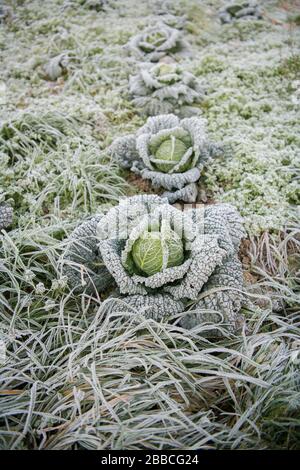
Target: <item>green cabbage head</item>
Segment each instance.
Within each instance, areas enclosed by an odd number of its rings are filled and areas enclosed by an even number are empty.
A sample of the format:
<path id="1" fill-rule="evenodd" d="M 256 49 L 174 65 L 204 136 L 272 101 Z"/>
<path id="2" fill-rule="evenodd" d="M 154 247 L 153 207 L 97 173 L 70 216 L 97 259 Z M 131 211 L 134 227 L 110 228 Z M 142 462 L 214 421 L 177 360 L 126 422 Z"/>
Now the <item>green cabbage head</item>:
<path id="1" fill-rule="evenodd" d="M 149 179 L 155 187 L 161 187 L 169 190 L 164 195 L 172 203 L 178 199 L 188 202 L 195 202 L 197 195 L 197 182 L 205 165 L 210 161 L 212 157 L 220 152 L 220 146 L 209 142 L 206 133 L 206 120 L 196 116 L 180 120 L 175 114 L 167 114 L 147 118 L 145 125 L 140 128 L 137 133 L 117 138 L 110 147 L 111 154 L 123 168 L 127 168 L 138 174 L 144 179 Z"/>
<path id="2" fill-rule="evenodd" d="M 189 169 L 193 167 L 193 154 L 190 149 L 192 145 L 192 142 L 188 132 L 176 130 L 176 132 L 171 131 L 160 139 L 153 138 L 149 145 L 152 155 L 150 160 L 155 168 L 164 173 L 169 173 L 174 171 L 181 172 L 187 171 Z"/>
<path id="3" fill-rule="evenodd" d="M 135 241 L 130 254 L 130 258 L 133 263 L 129 264 L 134 267 L 136 271 L 149 276 L 160 272 L 164 269 L 180 265 L 184 259 L 184 250 L 183 241 L 177 233 L 169 227 L 157 227 L 158 230 L 152 231 L 148 229 L 140 235 L 140 237 Z M 125 267 L 128 266 L 125 261 Z"/>

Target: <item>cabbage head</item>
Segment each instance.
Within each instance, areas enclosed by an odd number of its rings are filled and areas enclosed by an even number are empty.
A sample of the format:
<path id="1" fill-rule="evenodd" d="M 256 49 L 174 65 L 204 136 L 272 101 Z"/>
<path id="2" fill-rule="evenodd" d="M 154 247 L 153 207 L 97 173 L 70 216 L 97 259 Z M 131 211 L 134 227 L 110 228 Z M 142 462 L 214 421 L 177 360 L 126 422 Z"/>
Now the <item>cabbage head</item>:
<path id="1" fill-rule="evenodd" d="M 181 120 L 172 114 L 149 117 L 146 124 L 139 129 L 137 133 L 117 138 L 109 149 L 114 159 L 124 168 L 129 169 L 142 177 L 151 181 L 152 185 L 157 188 L 163 188 L 168 191 L 163 195 L 172 203 L 179 199 L 188 202 L 195 202 L 198 190 L 196 184 L 204 167 L 214 155 L 221 152 L 220 146 L 211 143 L 207 140 L 205 119 L 198 117 L 185 118 Z"/>
<path id="2" fill-rule="evenodd" d="M 184 117 L 189 117 L 200 113 L 200 108 L 194 105 L 201 103 L 204 97 L 204 91 L 198 79 L 192 74 L 184 70 L 176 63 L 161 63 L 155 64 L 141 64 L 139 72 L 135 75 L 130 77 L 129 84 L 129 90 L 133 103 L 137 108 L 141 115 L 151 116 L 170 113 L 174 112 L 177 116 Z"/>
<path id="3" fill-rule="evenodd" d="M 0 230 L 1 230 L 10 226 L 12 222 L 13 216 L 13 210 L 11 206 L 5 203 L 1 203 L 0 206 Z"/>
<path id="4" fill-rule="evenodd" d="M 131 54 L 140 60 L 152 62 L 158 62 L 163 57 L 180 51 L 186 47 L 186 46 L 182 38 L 181 32 L 174 28 L 170 27 L 163 22 L 159 22 L 157 25 L 151 26 L 142 31 L 142 32 L 131 38 L 125 47 L 128 51 Z"/>
<path id="5" fill-rule="evenodd" d="M 151 195 L 142 195 L 121 200 L 118 206 L 111 209 L 102 218 L 97 227 L 97 235 L 99 250 L 104 264 L 114 279 L 121 297 L 129 304 L 139 308 L 146 304 L 148 316 L 158 318 L 163 315 L 183 313 L 181 323 L 186 328 L 197 326 L 202 320 L 207 311 L 212 310 L 214 314 L 205 318 L 211 320 L 221 315 L 229 328 L 234 330 L 237 314 L 241 307 L 241 290 L 243 286 L 242 269 L 237 254 L 241 238 L 244 234 L 240 217 L 233 207 L 225 204 L 215 205 L 182 211 L 170 205 L 166 199 Z"/>

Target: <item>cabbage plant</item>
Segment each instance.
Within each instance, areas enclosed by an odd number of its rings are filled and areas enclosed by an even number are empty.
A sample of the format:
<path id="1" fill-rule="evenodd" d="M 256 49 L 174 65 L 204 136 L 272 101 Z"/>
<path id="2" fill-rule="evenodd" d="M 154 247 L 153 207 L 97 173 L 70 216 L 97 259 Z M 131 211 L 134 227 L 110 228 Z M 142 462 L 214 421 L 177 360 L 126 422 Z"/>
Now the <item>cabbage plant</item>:
<path id="1" fill-rule="evenodd" d="M 185 45 L 180 32 L 176 29 L 169 26 L 162 22 L 161 22 L 156 25 L 148 27 L 143 31 L 130 39 L 125 48 L 138 59 L 146 61 L 155 62 L 159 61 L 164 56 L 177 52 L 183 49 Z"/>
<path id="2" fill-rule="evenodd" d="M 73 259 L 69 258 L 77 267 L 75 276 L 70 275 L 70 262 L 67 271 L 70 285 L 74 288 L 82 288 L 80 273 L 90 270 L 90 285 L 99 285 L 99 272 L 95 266 L 101 266 L 104 281 L 111 279 L 110 286 L 117 288 L 112 297 L 120 297 L 131 307 L 144 312 L 146 316 L 157 319 L 170 315 L 180 315 L 180 325 L 188 329 L 207 321 L 219 323 L 231 330 L 235 330 L 242 299 L 243 278 L 241 264 L 237 255 L 241 238 L 244 234 L 240 216 L 234 208 L 227 204 L 219 204 L 182 211 L 168 203 L 167 199 L 154 195 L 140 195 L 122 200 L 105 214 L 86 222 L 77 230 L 75 237 L 78 241 L 78 231 L 89 234 L 87 240 L 82 239 L 81 246 Z"/>
<path id="3" fill-rule="evenodd" d="M 255 20 L 262 19 L 262 14 L 261 9 L 255 0 L 246 1 L 238 1 L 232 2 L 227 5 L 219 11 L 219 16 L 222 23 L 229 23 L 236 20 L 241 19 L 250 20 L 254 19 Z"/>
<path id="4" fill-rule="evenodd" d="M 186 202 L 195 202 L 198 193 L 196 183 L 199 179 L 202 170 L 205 164 L 220 150 L 219 146 L 209 143 L 206 134 L 206 120 L 199 117 L 186 118 L 181 120 L 173 114 L 168 114 L 148 118 L 146 124 L 139 129 L 136 134 L 127 135 L 116 139 L 110 148 L 110 152 L 122 167 L 130 170 L 151 181 L 154 187 L 162 187 L 168 191 L 163 194 L 172 203 L 179 199 Z"/>
<path id="5" fill-rule="evenodd" d="M 129 91 L 135 105 L 139 109 L 141 113 L 150 116 L 161 114 L 165 114 L 173 112 L 178 116 L 187 117 L 199 113 L 199 108 L 192 106 L 194 104 L 199 103 L 203 100 L 204 92 L 199 80 L 192 74 L 183 70 L 178 64 L 172 63 L 159 63 L 154 65 L 148 64 L 142 64 L 139 73 L 131 77 L 129 81 Z"/>
<path id="6" fill-rule="evenodd" d="M 12 222 L 13 214 L 13 212 L 12 207 L 5 203 L 1 203 L 0 206 L 0 230 L 1 230 L 10 226 Z"/>
<path id="7" fill-rule="evenodd" d="M 81 6 L 82 6 L 87 9 L 96 11 L 97 12 L 101 12 L 107 10 L 108 7 L 111 6 L 109 0 L 80 0 L 79 2 Z"/>
<path id="8" fill-rule="evenodd" d="M 157 10 L 156 13 L 159 17 L 160 21 L 170 27 L 181 30 L 185 27 L 187 23 L 187 19 L 186 15 L 182 15 L 182 14 L 178 15 L 170 13 L 168 13 L 164 10 L 161 11 Z"/>

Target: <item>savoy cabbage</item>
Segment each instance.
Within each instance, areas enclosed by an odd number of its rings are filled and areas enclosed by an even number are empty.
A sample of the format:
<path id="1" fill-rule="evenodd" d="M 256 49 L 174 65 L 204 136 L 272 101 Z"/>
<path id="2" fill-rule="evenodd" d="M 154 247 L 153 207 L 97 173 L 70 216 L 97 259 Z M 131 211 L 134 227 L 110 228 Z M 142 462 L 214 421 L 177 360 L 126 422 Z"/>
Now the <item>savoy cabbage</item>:
<path id="1" fill-rule="evenodd" d="M 139 109 L 140 113 L 149 116 L 174 112 L 177 115 L 187 117 L 199 113 L 199 108 L 191 105 L 200 103 L 203 99 L 204 95 L 203 89 L 198 79 L 192 74 L 186 71 L 176 63 L 159 63 L 154 65 L 146 63 L 142 64 L 138 73 L 130 78 L 129 83 L 129 92 L 132 97 L 134 105 Z"/>
<path id="2" fill-rule="evenodd" d="M 64 273 L 67 277 L 71 286 L 74 287 L 74 291 L 78 293 L 85 291 L 88 293 L 96 290 L 101 293 L 107 289 L 112 282 L 112 278 L 102 261 L 98 250 L 96 236 L 96 229 L 97 225 L 102 219 L 102 215 L 96 215 L 85 222 L 75 229 L 69 238 L 64 256 Z"/>
<path id="3" fill-rule="evenodd" d="M 186 202 L 195 202 L 198 192 L 196 183 L 199 178 L 205 164 L 216 154 L 220 151 L 220 147 L 208 142 L 206 131 L 206 120 L 199 117 L 186 118 L 181 120 L 173 114 L 148 117 L 146 124 L 139 129 L 136 134 L 127 135 L 116 139 L 110 148 L 111 154 L 121 167 L 129 169 L 138 174 L 144 179 L 149 179 L 154 187 L 162 187 L 168 191 L 163 195 L 172 203 L 179 199 Z"/>
<path id="4" fill-rule="evenodd" d="M 241 218 L 235 209 L 227 204 L 219 204 L 189 209 L 182 211 L 168 203 L 167 199 L 154 195 L 140 195 L 121 200 L 118 206 L 113 207 L 104 215 L 97 216 L 79 226 L 69 240 L 69 247 L 63 261 L 64 273 L 68 277 L 70 286 L 77 291 L 94 288 L 101 292 L 109 287 L 118 289 L 111 296 L 121 298 L 132 307 L 145 310 L 145 315 L 158 319 L 166 315 L 176 315 L 182 313 L 180 321 L 182 326 L 189 329 L 203 322 L 210 321 L 223 324 L 231 330 L 235 330 L 238 313 L 241 307 L 243 282 L 242 267 L 237 255 L 241 239 L 244 235 Z"/>
<path id="5" fill-rule="evenodd" d="M 52 58 L 44 65 L 44 69 L 45 77 L 50 80 L 54 81 L 58 78 L 62 76 L 67 74 L 67 71 L 69 62 L 69 58 L 67 54 L 63 53 Z"/>
<path id="6" fill-rule="evenodd" d="M 158 24 L 147 28 L 137 35 L 132 37 L 126 45 L 125 48 L 131 54 L 140 60 L 154 62 L 158 62 L 163 57 L 168 55 L 185 49 L 186 45 L 183 39 L 180 31 L 167 25 L 163 22 L 159 22 Z"/>

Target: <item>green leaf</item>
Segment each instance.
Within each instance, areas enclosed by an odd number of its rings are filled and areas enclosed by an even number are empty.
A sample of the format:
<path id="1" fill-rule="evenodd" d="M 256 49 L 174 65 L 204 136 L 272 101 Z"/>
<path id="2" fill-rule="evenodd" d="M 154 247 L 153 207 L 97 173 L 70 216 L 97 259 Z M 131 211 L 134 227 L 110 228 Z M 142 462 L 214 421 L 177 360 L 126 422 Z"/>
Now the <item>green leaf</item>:
<path id="1" fill-rule="evenodd" d="M 165 163 L 156 163 L 157 169 L 163 172 L 168 172 L 172 169 L 175 164 L 179 163 L 182 158 L 188 149 L 188 146 L 181 140 L 172 135 L 160 145 L 156 152 L 155 156 L 157 161 L 165 161 Z M 190 162 L 186 162 L 188 163 L 183 167 L 182 171 L 189 169 Z"/>
<path id="2" fill-rule="evenodd" d="M 163 251 L 165 246 L 167 250 L 167 268 L 180 265 L 184 261 L 183 244 L 181 239 L 174 231 L 170 230 L 164 239 L 163 236 L 160 232 L 146 232 L 134 243 L 132 251 L 132 258 L 138 269 L 149 276 L 162 271 L 165 252 Z"/>

